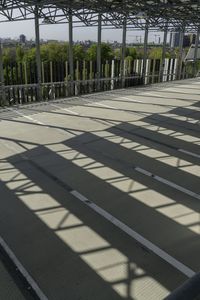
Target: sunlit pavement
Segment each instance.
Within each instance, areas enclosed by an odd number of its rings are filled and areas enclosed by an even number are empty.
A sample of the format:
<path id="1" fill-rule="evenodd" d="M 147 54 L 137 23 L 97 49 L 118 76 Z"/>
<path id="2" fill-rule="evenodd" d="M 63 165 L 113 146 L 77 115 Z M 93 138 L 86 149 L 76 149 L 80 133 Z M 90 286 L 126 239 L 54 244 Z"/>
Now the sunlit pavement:
<path id="1" fill-rule="evenodd" d="M 162 299 L 200 269 L 199 253 L 200 249 L 200 193 L 199 189 L 200 159 L 200 80 L 195 79 L 138 88 L 88 95 L 46 103 L 32 104 L 0 110 L 0 191 L 1 195 L 0 208 L 0 234 L 9 247 L 45 296 L 49 299 L 61 300 L 126 299 Z"/>

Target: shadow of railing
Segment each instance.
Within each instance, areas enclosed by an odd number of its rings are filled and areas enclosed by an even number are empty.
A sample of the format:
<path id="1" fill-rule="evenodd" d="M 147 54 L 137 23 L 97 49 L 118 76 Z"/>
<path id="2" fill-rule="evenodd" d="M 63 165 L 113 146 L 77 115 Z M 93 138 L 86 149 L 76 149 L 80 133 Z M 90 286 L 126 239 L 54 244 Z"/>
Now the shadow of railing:
<path id="1" fill-rule="evenodd" d="M 9 223 L 9 227 L 2 226 L 1 233 L 6 238 L 18 257 L 23 260 L 25 266 L 41 284 L 44 291 L 52 292 L 58 298 L 64 292 L 66 297 L 73 299 L 79 295 L 84 295 L 87 299 L 92 298 L 101 299 L 134 299 L 134 281 L 142 279 L 141 289 L 145 279 L 152 278 L 170 292 L 177 286 L 177 282 L 181 283 L 184 277 L 179 273 L 175 281 L 161 272 L 162 260 L 155 265 L 152 255 L 138 247 L 134 250 L 134 243 L 123 233 L 90 211 L 84 205 L 79 203 L 61 186 L 47 174 L 52 172 L 53 176 L 57 176 L 56 166 L 67 174 L 67 180 L 75 174 L 74 180 L 77 185 L 77 178 L 94 184 L 101 185 L 106 194 L 106 199 L 110 194 L 120 199 L 127 194 L 119 191 L 104 181 L 87 172 L 84 168 L 74 165 L 73 161 L 66 160 L 59 155 L 43 146 L 39 146 L 34 149 L 26 151 L 23 155 L 27 156 L 28 160 L 23 160 L 21 155 L 14 155 L 7 160 L 10 164 L 9 171 L 12 176 L 3 183 L 1 181 L 1 189 L 4 201 L 1 202 L 1 214 L 3 222 Z M 117 279 L 117 270 L 113 271 L 117 265 L 107 262 L 101 267 L 92 260 L 96 255 L 103 258 L 106 251 L 113 251 L 113 255 L 118 257 L 117 264 L 121 264 L 120 268 L 124 269 L 122 278 Z M 119 285 L 124 286 L 125 291 L 122 297 Z M 51 164 L 45 167 L 46 172 L 42 171 L 43 163 Z M 15 228 L 14 236 L 8 228 Z M 89 240 L 89 247 L 85 239 L 85 233 Z M 91 231 L 91 241 L 87 233 Z M 111 270 L 111 275 L 107 275 L 107 270 Z M 148 264 L 145 263 L 145 255 L 148 260 Z M 10 169 L 11 165 L 13 169 L 13 176 Z M 73 239 L 77 235 L 79 241 Z M 34 164 L 29 161 L 30 156 Z M 171 272 L 171 267 L 166 272 Z M 12 211 L 8 210 L 12 205 Z M 123 258 L 121 263 L 119 257 Z M 48 268 L 49 260 L 51 263 Z"/>

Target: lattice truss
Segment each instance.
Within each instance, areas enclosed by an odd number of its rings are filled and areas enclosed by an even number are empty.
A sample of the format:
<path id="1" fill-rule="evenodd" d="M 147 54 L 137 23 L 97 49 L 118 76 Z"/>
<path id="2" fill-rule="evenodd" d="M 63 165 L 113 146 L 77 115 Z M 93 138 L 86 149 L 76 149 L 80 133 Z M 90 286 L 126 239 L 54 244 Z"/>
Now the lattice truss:
<path id="1" fill-rule="evenodd" d="M 35 4 L 38 6 L 41 23 L 46 24 L 64 23 L 68 22 L 68 18 L 69 12 L 73 13 L 75 26 L 96 26 L 98 21 L 98 14 L 102 13 L 102 25 L 117 28 L 121 28 L 125 18 L 127 23 L 127 28 L 137 28 L 144 29 L 146 24 L 152 29 L 156 28 L 160 30 L 164 29 L 167 25 L 169 30 L 176 28 L 187 30 L 196 30 L 200 25 L 200 0 L 151 0 L 147 1 L 141 0 L 78 0 L 29 0 L 25 1 L 13 0 L 0 0 L 0 22 L 27 20 L 34 19 Z"/>

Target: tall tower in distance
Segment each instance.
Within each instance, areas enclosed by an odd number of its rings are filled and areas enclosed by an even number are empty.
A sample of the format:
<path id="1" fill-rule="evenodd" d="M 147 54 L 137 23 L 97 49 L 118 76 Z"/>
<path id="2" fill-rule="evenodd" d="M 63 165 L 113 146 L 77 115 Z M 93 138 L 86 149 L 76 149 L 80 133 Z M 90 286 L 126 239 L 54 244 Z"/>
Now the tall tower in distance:
<path id="1" fill-rule="evenodd" d="M 23 34 L 22 33 L 19 37 L 19 40 L 20 44 L 25 44 L 26 42 L 26 36 Z"/>

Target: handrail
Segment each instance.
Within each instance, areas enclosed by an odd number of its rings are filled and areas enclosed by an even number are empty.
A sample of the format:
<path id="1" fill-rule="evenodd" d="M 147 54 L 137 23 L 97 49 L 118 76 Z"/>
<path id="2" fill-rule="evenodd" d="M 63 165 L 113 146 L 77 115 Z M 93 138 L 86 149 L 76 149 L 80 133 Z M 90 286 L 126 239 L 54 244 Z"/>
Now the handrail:
<path id="1" fill-rule="evenodd" d="M 168 296 L 165 300 L 196 300 L 200 299 L 200 273 L 198 273 L 192 277 L 185 282 L 184 284 L 179 287 Z"/>

